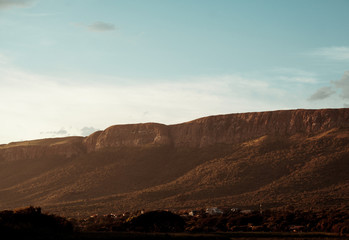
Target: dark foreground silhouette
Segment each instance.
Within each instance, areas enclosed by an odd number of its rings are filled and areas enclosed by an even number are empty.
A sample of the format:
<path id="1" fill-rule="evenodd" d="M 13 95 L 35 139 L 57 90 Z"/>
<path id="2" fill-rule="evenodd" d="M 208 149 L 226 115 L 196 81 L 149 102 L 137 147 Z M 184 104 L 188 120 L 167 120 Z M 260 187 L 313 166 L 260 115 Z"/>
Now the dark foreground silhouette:
<path id="1" fill-rule="evenodd" d="M 71 222 L 62 217 L 57 216 L 53 215 L 44 214 L 41 212 L 41 208 L 30 207 L 26 208 L 11 211 L 13 210 L 0 211 L 0 227 L 1 239 L 35 239 L 39 237 L 51 239 L 54 235 L 55 237 L 66 236 L 72 234 L 74 228 Z"/>
<path id="2" fill-rule="evenodd" d="M 253 237 L 257 238 L 276 237 L 282 238 L 287 237 L 333 237 L 348 237 L 349 229 L 349 212 L 331 210 L 319 212 L 287 210 L 281 211 L 244 211 L 236 210 L 209 212 L 203 210 L 199 211 L 182 212 L 177 214 L 166 211 L 152 211 L 148 212 L 140 211 L 133 213 L 126 213 L 118 215 L 111 214 L 102 216 L 94 215 L 85 219 L 66 219 L 57 215 L 42 214 L 41 208 L 30 207 L 14 211 L 8 210 L 0 212 L 0 227 L 1 239 L 119 239 L 230 239 L 234 237 Z"/>

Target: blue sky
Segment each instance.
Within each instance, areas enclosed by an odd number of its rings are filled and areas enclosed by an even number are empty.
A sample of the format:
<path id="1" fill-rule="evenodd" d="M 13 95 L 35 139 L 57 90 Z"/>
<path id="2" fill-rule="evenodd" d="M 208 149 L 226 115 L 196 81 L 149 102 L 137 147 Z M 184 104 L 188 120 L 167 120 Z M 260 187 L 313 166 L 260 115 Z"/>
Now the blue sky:
<path id="1" fill-rule="evenodd" d="M 311 108 L 336 108 L 349 107 L 349 0 L 308 0 L 304 1 L 256 0 L 58 0 L 0 0 L 0 104 L 1 120 L 0 143 L 41 138 L 75 135 L 87 135 L 95 130 L 118 124 L 143 122 L 178 123 L 209 115 L 284 109 Z"/>

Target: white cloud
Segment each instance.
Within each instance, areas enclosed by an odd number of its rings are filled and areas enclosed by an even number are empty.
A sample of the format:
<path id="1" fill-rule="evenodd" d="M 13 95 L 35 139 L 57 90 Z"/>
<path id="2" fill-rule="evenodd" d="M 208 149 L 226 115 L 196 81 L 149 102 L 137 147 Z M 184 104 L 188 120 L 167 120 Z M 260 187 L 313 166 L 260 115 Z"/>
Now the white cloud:
<path id="1" fill-rule="evenodd" d="M 23 71 L 13 66 L 9 63 L 0 64 L 0 111 L 2 115 L 0 119 L 0 126 L 7 126 L 0 131 L 0 143 L 5 143 L 11 141 L 26 140 L 47 137 L 69 135 L 86 135 L 98 129 L 104 129 L 112 125 L 129 123 L 150 122 L 156 122 L 168 124 L 175 124 L 210 115 L 240 112 L 247 112 L 297 108 L 310 106 L 304 97 L 309 95 L 304 93 L 307 89 L 293 85 L 292 91 L 284 85 L 282 90 L 278 84 L 274 85 L 267 81 L 239 75 L 197 76 L 172 80 L 163 79 L 156 81 L 149 79 L 120 79 L 113 77 L 96 76 L 65 78 L 60 78 L 35 74 Z M 320 107 L 331 107 L 331 101 Z"/>
<path id="2" fill-rule="evenodd" d="M 119 84 L 113 83 L 107 84 L 95 82 L 89 85 L 73 83 L 76 79 L 61 79 L 28 73 L 9 67 L 0 68 L 0 99 L 1 125 L 7 127 L 0 132 L 0 142 L 17 141 L 21 139 L 36 139 L 44 136 L 85 135 L 87 130 L 103 129 L 112 125 L 117 124 L 144 122 L 158 122 L 168 124 L 178 123 L 209 115 L 225 113 L 267 110 L 271 108 L 278 109 L 283 107 L 279 101 L 273 101 L 270 96 L 281 98 L 285 94 L 263 82 L 230 75 L 225 76 L 203 77 L 193 78 L 189 81 L 182 79 L 177 82 L 170 81 L 152 82 L 144 79 L 136 84 Z M 85 129 L 81 126 L 94 126 L 94 129 Z M 61 131 L 55 131 L 51 129 L 61 129 Z"/>
<path id="3" fill-rule="evenodd" d="M 312 55 L 324 57 L 333 60 L 349 60 L 349 47 L 345 46 L 338 46 L 336 47 L 328 47 L 316 49 L 316 50 L 312 52 Z"/>
<path id="4" fill-rule="evenodd" d="M 36 1 L 32 0 L 0 0 L 0 9 L 14 8 L 17 7 L 31 7 L 34 3 Z"/>

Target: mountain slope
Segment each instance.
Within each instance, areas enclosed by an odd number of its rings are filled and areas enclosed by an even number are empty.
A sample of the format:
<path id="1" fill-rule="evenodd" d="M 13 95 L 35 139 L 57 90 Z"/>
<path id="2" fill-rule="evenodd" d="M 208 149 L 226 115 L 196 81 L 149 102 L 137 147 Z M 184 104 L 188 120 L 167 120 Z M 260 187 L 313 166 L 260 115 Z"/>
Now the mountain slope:
<path id="1" fill-rule="evenodd" d="M 140 209 L 192 208 L 218 205 L 254 208 L 261 203 L 267 207 L 278 207 L 288 205 L 293 205 L 299 208 L 324 207 L 336 208 L 345 206 L 349 201 L 349 109 L 324 109 L 322 110 L 293 110 L 212 116 L 176 125 L 166 125 L 153 123 L 122 125 L 117 125 L 95 133 L 85 138 L 79 137 L 48 139 L 15 143 L 0 146 L 0 208 L 12 208 L 27 205 L 39 205 L 61 214 L 74 215 L 78 213 L 85 214 L 96 212 L 126 211 Z"/>

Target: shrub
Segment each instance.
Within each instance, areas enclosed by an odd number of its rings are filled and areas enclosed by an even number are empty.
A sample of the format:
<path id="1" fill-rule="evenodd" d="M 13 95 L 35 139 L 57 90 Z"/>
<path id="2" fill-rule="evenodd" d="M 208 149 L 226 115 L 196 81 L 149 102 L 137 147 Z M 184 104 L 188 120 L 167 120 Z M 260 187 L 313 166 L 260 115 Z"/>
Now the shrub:
<path id="1" fill-rule="evenodd" d="M 129 221 L 129 226 L 128 226 L 131 231 L 148 232 L 180 232 L 184 231 L 185 222 L 180 216 L 170 212 L 164 211 L 151 211 L 134 218 Z"/>

